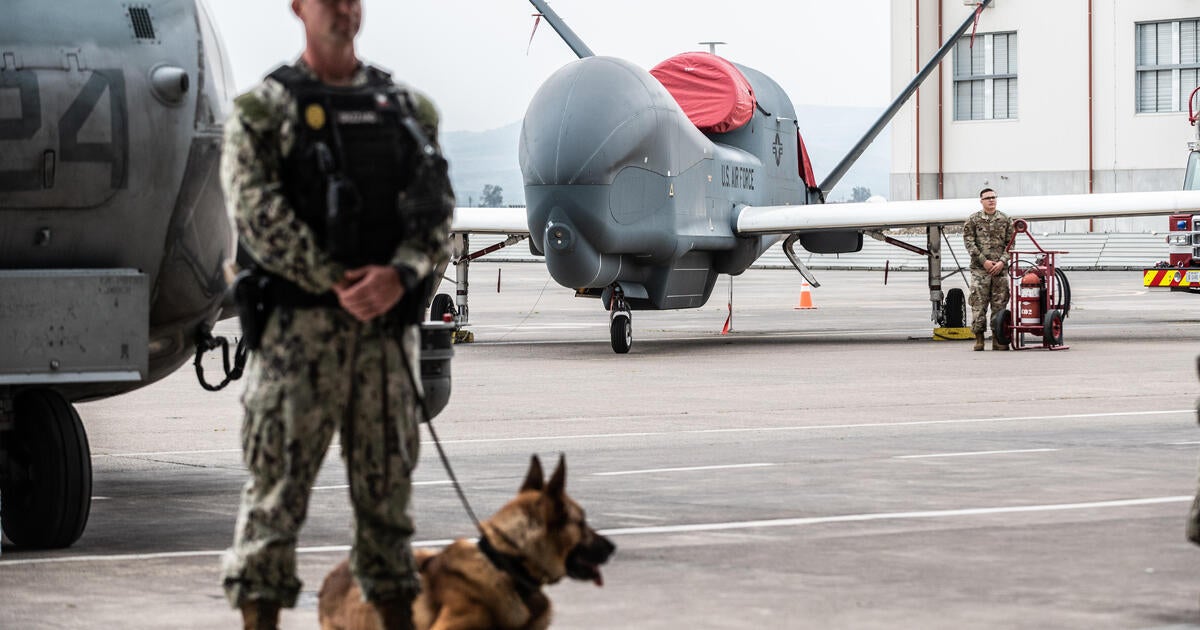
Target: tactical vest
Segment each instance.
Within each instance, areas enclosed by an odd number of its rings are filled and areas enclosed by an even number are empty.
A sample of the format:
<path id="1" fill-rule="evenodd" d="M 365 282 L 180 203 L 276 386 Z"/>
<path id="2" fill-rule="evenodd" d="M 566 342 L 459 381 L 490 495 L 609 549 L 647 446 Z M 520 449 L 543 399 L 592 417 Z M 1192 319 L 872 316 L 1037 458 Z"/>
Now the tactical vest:
<path id="1" fill-rule="evenodd" d="M 283 192 L 299 219 L 312 229 L 323 249 L 336 261 L 348 267 L 388 263 L 404 235 L 405 223 L 397 207 L 398 196 L 411 183 L 417 162 L 417 144 L 401 122 L 412 115 L 411 97 L 393 84 L 388 73 L 367 66 L 367 84 L 353 87 L 329 86 L 291 66 L 281 66 L 269 76 L 284 85 L 295 99 L 298 115 L 295 142 L 283 159 L 281 176 Z"/>

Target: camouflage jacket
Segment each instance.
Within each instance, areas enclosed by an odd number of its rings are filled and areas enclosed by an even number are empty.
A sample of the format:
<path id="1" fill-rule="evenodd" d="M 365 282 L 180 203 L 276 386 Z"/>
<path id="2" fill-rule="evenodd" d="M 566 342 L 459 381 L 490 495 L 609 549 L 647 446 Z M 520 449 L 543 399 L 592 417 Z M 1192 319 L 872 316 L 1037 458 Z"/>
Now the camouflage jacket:
<path id="1" fill-rule="evenodd" d="M 993 260 L 1008 265 L 1007 247 L 1014 234 L 1013 221 L 1005 214 L 997 210 L 991 217 L 981 210 L 971 215 L 965 222 L 963 230 L 964 243 L 971 258 L 970 269 L 983 271 L 983 260 Z"/>
<path id="2" fill-rule="evenodd" d="M 296 101 L 281 83 L 267 79 L 234 101 L 233 111 L 226 122 L 220 173 L 228 210 L 236 227 L 240 242 L 263 268 L 287 279 L 309 292 L 324 293 L 343 277 L 345 269 L 320 247 L 312 230 L 298 218 L 283 193 L 280 168 L 295 140 L 295 131 L 299 123 Z M 449 259 L 448 220 L 423 231 L 407 235 L 392 256 L 391 264 L 409 267 L 417 278 L 424 278 Z M 438 116 L 431 100 L 413 90 L 417 118 L 431 140 L 436 143 Z M 353 85 L 364 85 L 369 78 L 363 65 L 352 80 Z M 301 59 L 294 66 L 312 77 L 312 71 Z"/>

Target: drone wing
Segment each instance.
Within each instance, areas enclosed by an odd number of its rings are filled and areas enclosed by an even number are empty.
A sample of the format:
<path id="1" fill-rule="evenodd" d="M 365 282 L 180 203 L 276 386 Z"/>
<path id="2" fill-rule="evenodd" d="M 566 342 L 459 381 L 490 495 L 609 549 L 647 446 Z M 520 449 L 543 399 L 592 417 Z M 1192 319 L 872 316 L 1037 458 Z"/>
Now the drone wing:
<path id="1" fill-rule="evenodd" d="M 456 207 L 454 211 L 451 232 L 455 233 L 524 234 L 529 234 L 527 215 L 524 207 L 513 208 L 509 207 L 501 208 Z"/>
<path id="2" fill-rule="evenodd" d="M 890 228 L 961 224 L 980 207 L 977 199 L 963 199 L 865 202 L 857 203 L 746 207 L 736 216 L 735 229 L 739 235 L 789 233 L 828 230 L 873 230 Z M 1034 221 L 1200 213 L 1200 191 L 1165 191 L 1159 192 L 1089 194 L 1012 197 L 1001 197 L 999 209 L 1012 218 Z"/>

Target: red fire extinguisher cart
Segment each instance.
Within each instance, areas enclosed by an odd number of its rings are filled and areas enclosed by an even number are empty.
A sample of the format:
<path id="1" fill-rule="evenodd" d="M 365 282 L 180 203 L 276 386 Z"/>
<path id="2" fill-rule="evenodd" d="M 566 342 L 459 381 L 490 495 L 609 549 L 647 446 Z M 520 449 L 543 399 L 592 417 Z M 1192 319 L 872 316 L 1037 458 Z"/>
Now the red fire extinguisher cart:
<path id="1" fill-rule="evenodd" d="M 1026 335 L 1041 338 L 1041 347 L 1051 350 L 1067 349 L 1063 342 L 1063 322 L 1069 311 L 1070 289 L 1065 276 L 1056 266 L 1056 255 L 1068 252 L 1044 250 L 1028 231 L 1028 222 L 1019 219 L 1014 221 L 1014 234 L 1007 248 L 1009 256 L 1008 272 L 1010 283 L 1010 306 L 994 315 L 991 322 L 993 334 L 1002 343 L 1007 344 L 1014 350 L 1031 349 L 1026 344 Z M 1018 250 L 1015 245 L 1018 236 L 1024 234 L 1035 249 Z"/>

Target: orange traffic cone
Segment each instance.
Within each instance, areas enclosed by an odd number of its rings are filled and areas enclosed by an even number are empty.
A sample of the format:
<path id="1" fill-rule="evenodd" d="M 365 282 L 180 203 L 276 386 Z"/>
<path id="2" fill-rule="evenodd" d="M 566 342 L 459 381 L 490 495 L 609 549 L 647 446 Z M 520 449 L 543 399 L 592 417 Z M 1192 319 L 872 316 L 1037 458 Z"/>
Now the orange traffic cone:
<path id="1" fill-rule="evenodd" d="M 794 310 L 800 310 L 813 309 L 817 308 L 813 304 L 809 282 L 802 282 L 802 288 L 798 303 Z"/>

